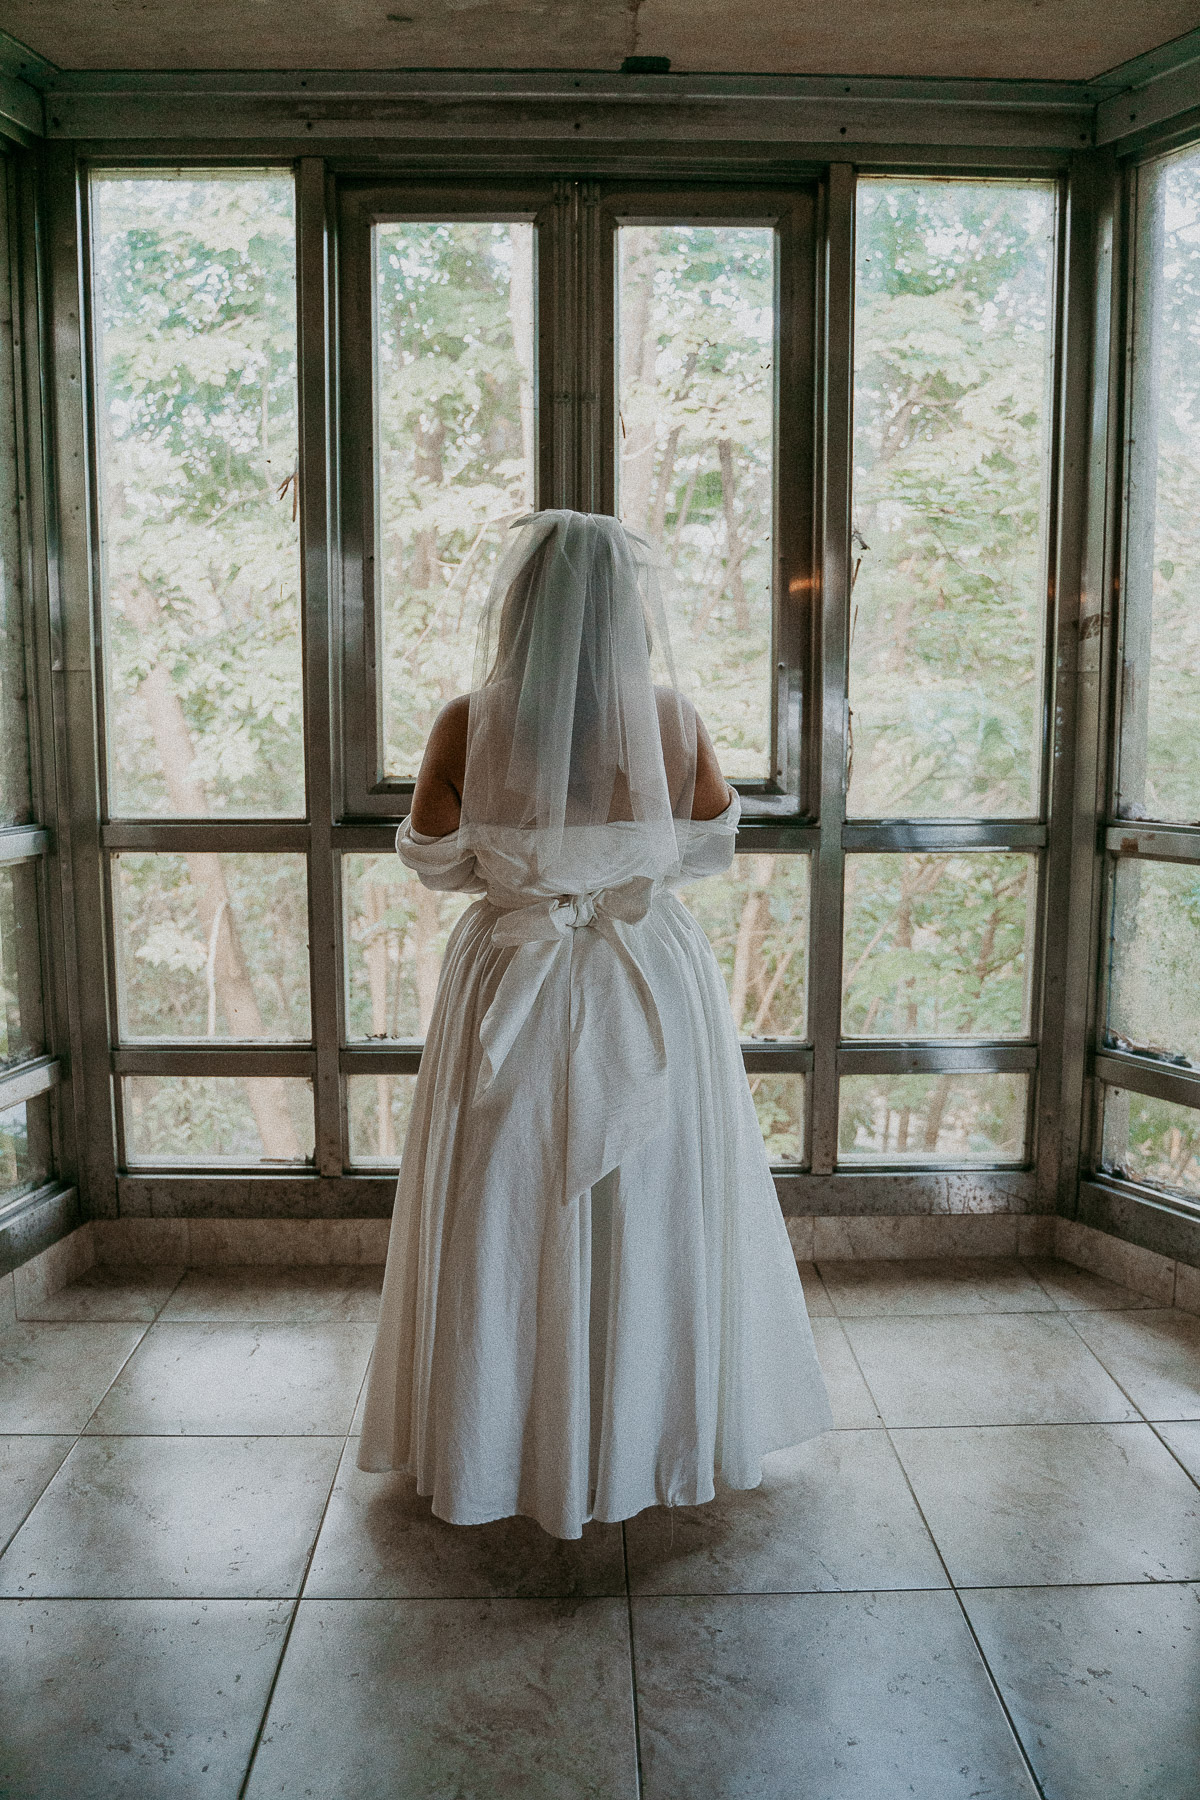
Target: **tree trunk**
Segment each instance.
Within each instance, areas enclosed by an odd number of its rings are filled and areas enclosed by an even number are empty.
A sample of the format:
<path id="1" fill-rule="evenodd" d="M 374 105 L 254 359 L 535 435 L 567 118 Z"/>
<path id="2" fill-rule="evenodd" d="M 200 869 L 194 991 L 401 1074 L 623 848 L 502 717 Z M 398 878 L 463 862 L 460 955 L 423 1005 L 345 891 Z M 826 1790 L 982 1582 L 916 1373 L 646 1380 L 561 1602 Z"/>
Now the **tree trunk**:
<path id="1" fill-rule="evenodd" d="M 736 628 L 743 631 L 749 628 L 749 608 L 741 570 L 746 548 L 739 534 L 734 509 L 736 481 L 733 463 L 731 439 L 720 439 L 717 444 L 727 549 L 726 582 L 734 603 Z"/>
<path id="2" fill-rule="evenodd" d="M 414 930 L 414 979 L 418 1003 L 418 1035 L 422 1040 L 426 1037 L 432 1017 L 440 971 L 441 959 L 436 946 L 441 924 L 438 894 L 421 885 L 416 888 L 415 896 L 417 909 Z"/>
<path id="3" fill-rule="evenodd" d="M 657 425 L 654 385 L 657 346 L 651 320 L 652 253 L 646 248 L 641 252 L 623 250 L 620 272 L 620 469 L 619 496 L 621 518 L 635 530 L 644 531 L 648 528 L 654 472 Z"/>
<path id="4" fill-rule="evenodd" d="M 211 981 L 231 1035 L 249 1040 L 267 1037 L 241 945 L 219 854 L 189 851 L 186 859 L 201 924 L 210 947 Z M 155 742 L 173 812 L 182 817 L 207 815 L 210 810 L 204 787 L 193 773 L 194 749 L 182 706 L 166 667 L 158 662 L 141 681 L 139 691 Z M 300 1161 L 301 1151 L 284 1091 L 275 1079 L 245 1077 L 245 1086 L 267 1160 Z M 124 595 L 125 612 L 141 632 L 150 636 L 158 622 L 158 605 L 148 594 Z"/>
<path id="5" fill-rule="evenodd" d="M 743 902 L 735 945 L 735 954 L 730 999 L 736 1025 L 740 1034 L 745 1021 L 751 987 L 761 985 L 760 948 L 768 917 L 766 893 L 772 870 L 772 860 L 768 855 L 749 857 L 751 885 Z"/>

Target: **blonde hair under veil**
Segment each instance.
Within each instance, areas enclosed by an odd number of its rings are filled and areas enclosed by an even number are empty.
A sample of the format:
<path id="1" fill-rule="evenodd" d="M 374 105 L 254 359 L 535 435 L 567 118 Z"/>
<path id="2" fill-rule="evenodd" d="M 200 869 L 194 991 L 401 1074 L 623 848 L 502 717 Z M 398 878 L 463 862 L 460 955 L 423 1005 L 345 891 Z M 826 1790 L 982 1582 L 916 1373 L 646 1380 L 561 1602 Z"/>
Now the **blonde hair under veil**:
<path id="1" fill-rule="evenodd" d="M 678 857 L 675 821 L 691 818 L 696 758 L 696 715 L 677 684 L 657 571 L 645 545 L 611 516 L 561 511 L 542 511 L 521 522 L 519 535 L 499 562 L 481 620 L 470 706 L 460 832 L 464 847 L 502 829 L 537 833 L 533 851 L 543 871 L 554 864 L 568 829 L 622 822 L 636 826 L 644 839 L 648 872 L 666 873 Z"/>

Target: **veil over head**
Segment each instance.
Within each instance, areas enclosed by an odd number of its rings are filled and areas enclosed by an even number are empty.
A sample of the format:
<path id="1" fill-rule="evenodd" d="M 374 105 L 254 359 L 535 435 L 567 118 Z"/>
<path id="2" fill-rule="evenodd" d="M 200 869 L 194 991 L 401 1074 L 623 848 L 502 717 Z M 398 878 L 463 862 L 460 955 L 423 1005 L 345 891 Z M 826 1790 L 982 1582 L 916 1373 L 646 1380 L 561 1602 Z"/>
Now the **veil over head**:
<path id="1" fill-rule="evenodd" d="M 536 861 L 544 869 L 560 854 L 567 830 L 628 821 L 644 836 L 649 868 L 665 871 L 678 857 L 675 821 L 691 817 L 696 763 L 696 713 L 678 688 L 658 577 L 648 546 L 610 516 L 549 509 L 529 516 L 497 566 L 481 621 L 469 712 L 460 842 L 481 842 L 498 828 L 534 832 Z"/>

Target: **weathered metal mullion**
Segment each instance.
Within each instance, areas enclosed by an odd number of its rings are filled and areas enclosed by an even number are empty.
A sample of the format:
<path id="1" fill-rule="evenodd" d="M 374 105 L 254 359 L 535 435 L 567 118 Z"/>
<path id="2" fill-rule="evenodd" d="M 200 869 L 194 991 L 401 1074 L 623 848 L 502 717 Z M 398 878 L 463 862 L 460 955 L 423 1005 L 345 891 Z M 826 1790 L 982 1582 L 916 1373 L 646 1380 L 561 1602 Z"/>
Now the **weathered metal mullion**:
<path id="1" fill-rule="evenodd" d="M 215 853 L 278 852 L 307 852 L 310 841 L 310 825 L 304 820 L 252 820 L 214 817 L 206 820 L 117 820 L 102 824 L 100 835 L 102 847 L 109 852 L 147 851 L 174 852 L 202 851 Z"/>
<path id="2" fill-rule="evenodd" d="M 1115 856 L 1186 864 L 1200 862 L 1200 827 L 1157 825 L 1144 825 L 1139 822 L 1110 825 L 1104 833 L 1105 848 Z"/>
<path id="3" fill-rule="evenodd" d="M 1063 1141 L 1062 1120 L 1065 1020 L 1068 1001 L 1065 978 L 1065 944 L 1070 931 L 1071 811 L 1076 755 L 1077 670 L 1085 514 L 1092 335 L 1089 305 L 1093 217 L 1096 195 L 1086 158 L 1075 158 L 1070 179 L 1060 183 L 1057 204 L 1051 506 L 1047 521 L 1045 654 L 1042 710 L 1041 811 L 1055 823 L 1041 864 L 1035 940 L 1030 947 L 1029 967 L 1034 979 L 1031 1028 L 1044 1046 L 1035 1097 L 1027 1117 L 1027 1140 L 1036 1165 L 1039 1198 L 1045 1211 L 1054 1211 Z"/>
<path id="4" fill-rule="evenodd" d="M 49 372 L 43 352 L 45 316 L 42 256 L 42 189 L 34 156 L 9 157 L 6 170 L 8 250 L 5 272 L 11 295 L 14 415 L 21 553 L 21 603 L 24 628 L 32 794 L 37 817 L 49 827 L 38 888 L 43 1017 L 47 1050 L 60 1056 L 74 1045 L 73 991 L 69 982 L 67 946 L 71 919 L 70 884 L 61 877 L 69 824 L 64 831 L 62 771 L 59 743 L 64 722 L 53 702 L 47 507 L 51 488 L 45 427 L 48 404 L 44 392 Z M 70 1085 L 51 1105 L 51 1153 L 55 1170 L 72 1182 L 77 1176 L 77 1093 Z"/>
<path id="5" fill-rule="evenodd" d="M 820 733 L 821 737 L 820 839 L 813 872 L 810 1031 L 814 1046 L 814 1066 L 810 1083 L 809 1163 L 814 1175 L 832 1174 L 838 1151 L 838 1040 L 840 1032 L 843 907 L 843 828 L 845 819 L 849 570 L 851 486 L 855 204 L 855 171 L 850 163 L 833 163 L 825 185 L 819 296 L 820 404 L 818 423 L 819 485 L 819 552 L 821 627 Z"/>
<path id="6" fill-rule="evenodd" d="M 0 1070 L 0 1113 L 49 1091 L 57 1085 L 61 1078 L 61 1063 L 57 1057 L 43 1056 L 10 1068 Z"/>
<path id="7" fill-rule="evenodd" d="M 881 1043 L 853 1042 L 841 1044 L 837 1053 L 838 1070 L 844 1074 L 898 1074 L 928 1072 L 978 1073 L 1035 1072 L 1039 1062 L 1038 1045 L 1032 1042 L 980 1041 L 966 1043 L 932 1042 Z"/>
<path id="8" fill-rule="evenodd" d="M 239 1043 L 216 1045 L 207 1040 L 202 1044 L 184 1043 L 118 1046 L 110 1052 L 109 1061 L 114 1075 L 121 1076 L 310 1077 L 315 1073 L 317 1056 L 312 1047 L 279 1044 Z"/>
<path id="9" fill-rule="evenodd" d="M 1086 508 L 1083 537 L 1078 647 L 1076 752 L 1070 814 L 1071 864 L 1068 929 L 1063 957 L 1065 994 L 1057 1207 L 1068 1216 L 1078 1215 L 1080 1175 L 1098 1159 L 1103 1091 L 1089 1060 L 1107 1010 L 1107 870 L 1096 819 L 1110 816 L 1115 794 L 1122 627 L 1120 586 L 1127 445 L 1123 442 L 1129 355 L 1128 333 L 1134 272 L 1130 252 L 1128 184 L 1110 151 L 1097 151 L 1089 161 L 1094 186 L 1093 229 L 1088 281 L 1092 338 Z"/>
<path id="10" fill-rule="evenodd" d="M 319 1175 L 340 1175 L 344 1164 L 338 1059 L 340 1036 L 340 933 L 338 864 L 331 837 L 335 809 L 332 725 L 333 654 L 331 606 L 334 509 L 331 477 L 334 465 L 330 436 L 331 363 L 335 353 L 331 308 L 333 275 L 324 160 L 310 156 L 299 161 L 296 184 L 300 529 L 306 792 L 311 835 L 308 862 L 309 950 L 312 1031 L 316 1052 L 314 1161 Z"/>
<path id="11" fill-rule="evenodd" d="M 1048 839 L 1047 825 L 1036 821 L 972 820 L 961 821 L 871 820 L 854 819 L 842 827 L 842 845 L 845 850 L 861 852 L 949 852 L 969 850 L 1034 850 L 1044 848 Z"/>
<path id="12" fill-rule="evenodd" d="M 50 848 L 50 834 L 43 826 L 27 825 L 0 829 L 0 866 L 7 866 L 12 864 L 40 858 Z"/>
<path id="13" fill-rule="evenodd" d="M 100 1049 L 110 1041 L 105 900 L 100 851 L 102 755 L 98 698 L 98 639 L 89 505 L 92 467 L 84 279 L 90 258 L 74 144 L 63 142 L 48 146 L 45 155 L 47 341 L 42 345 L 49 385 L 44 401 L 50 492 L 46 510 L 51 656 L 51 701 L 56 717 L 56 751 L 60 757 L 57 868 L 63 887 L 63 954 L 71 1011 L 71 1082 L 77 1140 L 78 1178 L 90 1216 L 114 1216 L 117 1206 L 112 1080 Z"/>
<path id="14" fill-rule="evenodd" d="M 1097 1080 L 1105 1084 L 1194 1108 L 1200 1108 L 1200 1068 L 1169 1063 L 1165 1061 L 1106 1048 L 1095 1052 L 1092 1069 Z"/>

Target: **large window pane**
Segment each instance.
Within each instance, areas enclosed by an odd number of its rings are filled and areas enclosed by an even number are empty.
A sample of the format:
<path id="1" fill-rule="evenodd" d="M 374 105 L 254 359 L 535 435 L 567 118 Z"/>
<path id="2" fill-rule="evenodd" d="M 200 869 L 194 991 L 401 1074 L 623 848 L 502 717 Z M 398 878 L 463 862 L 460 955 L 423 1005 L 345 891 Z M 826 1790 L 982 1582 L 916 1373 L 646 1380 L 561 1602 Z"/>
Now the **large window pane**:
<path id="1" fill-rule="evenodd" d="M 844 1162 L 983 1163 L 1023 1161 L 1028 1077 L 1016 1074 L 922 1074 L 844 1076 L 840 1083 L 839 1157 Z"/>
<path id="2" fill-rule="evenodd" d="M 1114 870 L 1112 934 L 1107 1033 L 1126 1046 L 1200 1063 L 1200 865 L 1175 865 L 1121 857 Z"/>
<path id="3" fill-rule="evenodd" d="M 40 974 L 36 867 L 31 863 L 0 867 L 0 1063 L 15 1063 L 41 1053 L 45 1049 Z"/>
<path id="4" fill-rule="evenodd" d="M 1050 183 L 945 181 L 865 178 L 858 187 L 854 466 L 855 582 L 852 597 L 850 678 L 854 744 L 848 810 L 859 816 L 1022 816 L 1037 813 L 1041 737 L 1046 527 L 1051 409 L 1054 190 Z"/>
<path id="5" fill-rule="evenodd" d="M 356 1166 L 398 1166 L 403 1149 L 416 1083 L 415 1074 L 388 1074 L 349 1076 L 346 1083 L 350 1163 Z"/>
<path id="6" fill-rule="evenodd" d="M 1200 1111 L 1114 1087 L 1104 1089 L 1104 1111 L 1102 1165 L 1106 1172 L 1200 1200 Z"/>
<path id="7" fill-rule="evenodd" d="M 22 610 L 21 568 L 13 350 L 12 283 L 7 278 L 10 266 L 6 190 L 0 185 L 0 467 L 0 825 L 23 824 L 31 819 L 28 704 Z"/>
<path id="8" fill-rule="evenodd" d="M 805 1099 L 806 1079 L 802 1074 L 788 1073 L 778 1075 L 751 1073 L 748 1080 L 768 1156 L 772 1164 L 799 1164 L 805 1160 Z"/>
<path id="9" fill-rule="evenodd" d="M 535 367 L 534 226 L 528 223 L 402 222 L 375 226 L 377 557 L 381 626 L 378 660 L 382 696 L 384 773 L 414 777 L 433 718 L 446 700 L 471 688 L 476 624 L 497 554 L 505 545 L 505 524 L 534 505 Z"/>
<path id="10" fill-rule="evenodd" d="M 766 226 L 655 225 L 618 228 L 618 512 L 624 522 L 651 540 L 672 572 L 674 650 L 710 730 L 726 775 L 751 779 L 770 776 L 771 642 L 775 433 L 775 232 Z"/>
<path id="11" fill-rule="evenodd" d="M 190 852 L 186 854 L 135 852 L 113 857 L 120 1035 L 125 1039 L 310 1039 L 306 864 L 303 855 Z"/>
<path id="12" fill-rule="evenodd" d="M 846 857 L 842 1032 L 849 1036 L 927 1037 L 997 1037 L 1025 1035 L 1029 1028 L 1029 977 L 1034 929 L 1035 857 L 1023 854 L 986 852 L 957 854 L 853 854 Z"/>
<path id="13" fill-rule="evenodd" d="M 807 1032 L 806 992 L 809 916 L 809 856 L 804 854 L 739 853 L 729 871 L 682 889 L 679 895 L 708 935 L 726 979 L 736 1024 L 742 1038 L 804 1038 Z"/>
<path id="14" fill-rule="evenodd" d="M 312 1161 L 314 1142 L 313 1095 L 309 1080 L 291 1077 L 218 1077 L 138 1076 L 123 1081 L 123 1115 L 128 1165 L 294 1164 Z"/>
<path id="15" fill-rule="evenodd" d="M 1124 672 L 1118 808 L 1128 816 L 1192 822 L 1200 817 L 1200 612 L 1195 601 L 1200 574 L 1200 152 L 1194 151 L 1138 171 L 1136 260 L 1127 547 L 1125 561 Z"/>
<path id="16" fill-rule="evenodd" d="M 342 858 L 347 992 L 346 1002 L 347 1036 L 351 1042 L 377 1038 L 406 1040 L 423 1039 L 429 1027 L 444 950 L 453 926 L 475 896 L 461 893 L 438 893 L 424 887 L 396 855 L 347 855 Z"/>
<path id="17" fill-rule="evenodd" d="M 282 172 L 96 175 L 93 184 L 94 279 L 110 808 L 115 815 L 300 814 L 304 811 L 298 549 L 295 264 L 292 177 Z"/>

